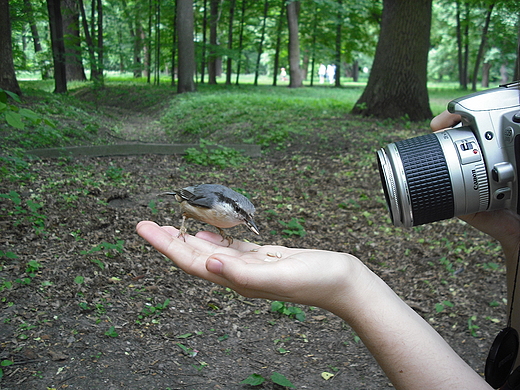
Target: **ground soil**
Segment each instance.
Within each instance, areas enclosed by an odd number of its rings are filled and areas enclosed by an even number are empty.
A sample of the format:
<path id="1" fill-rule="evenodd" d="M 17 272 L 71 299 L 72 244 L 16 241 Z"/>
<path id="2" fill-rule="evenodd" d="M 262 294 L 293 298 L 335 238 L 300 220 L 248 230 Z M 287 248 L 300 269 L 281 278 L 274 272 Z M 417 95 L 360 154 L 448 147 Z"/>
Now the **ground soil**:
<path id="1" fill-rule="evenodd" d="M 234 237 L 262 243 L 348 252 L 359 257 L 421 315 L 425 318 L 474 369 L 482 374 L 487 353 L 494 336 L 506 324 L 504 259 L 496 242 L 458 220 L 442 221 L 411 229 L 393 228 L 385 208 L 376 161 L 357 161 L 354 145 L 363 145 L 364 129 L 352 129 L 349 145 L 336 143 L 297 145 L 253 159 L 249 166 L 220 169 L 187 164 L 181 156 L 140 156 L 84 158 L 34 161 L 15 177 L 1 182 L 1 195 L 15 191 L 21 198 L 17 205 L 12 194 L 0 199 L 0 248 L 5 254 L 0 260 L 0 359 L 15 362 L 4 369 L 0 389 L 247 389 L 253 387 L 239 383 L 254 373 L 267 379 L 257 389 L 282 389 L 270 379 L 273 373 L 281 373 L 298 389 L 391 389 L 391 383 L 348 325 L 323 309 L 300 306 L 306 316 L 304 321 L 271 310 L 271 302 L 241 297 L 234 292 L 186 274 L 137 236 L 134 226 L 141 220 L 154 220 L 160 224 L 179 225 L 179 211 L 172 200 L 156 196 L 159 192 L 198 183 L 219 183 L 246 191 L 257 208 L 256 222 L 262 233 L 260 239 L 239 226 L 231 231 Z M 137 118 L 128 111 L 130 135 L 150 121 L 151 116 Z M 283 225 L 296 217 L 304 230 L 288 229 Z M 210 227 L 191 221 L 187 227 L 191 233 Z M 31 209 L 29 199 L 44 207 Z M 334 374 L 328 381 L 321 374 Z M 369 131 L 377 131 L 375 121 Z"/>

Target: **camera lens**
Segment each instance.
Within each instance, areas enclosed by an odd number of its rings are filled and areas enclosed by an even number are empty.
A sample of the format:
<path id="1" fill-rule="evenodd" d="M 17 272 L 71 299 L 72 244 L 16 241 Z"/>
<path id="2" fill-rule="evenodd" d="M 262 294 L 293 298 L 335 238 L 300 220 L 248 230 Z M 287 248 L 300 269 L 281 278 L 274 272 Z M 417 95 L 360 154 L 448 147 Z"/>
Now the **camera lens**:
<path id="1" fill-rule="evenodd" d="M 386 199 L 394 225 L 409 227 L 432 222 L 486 209 L 489 203 L 489 189 L 486 171 L 478 142 L 470 130 L 462 129 L 433 133 L 389 144 L 377 152 L 379 169 Z"/>

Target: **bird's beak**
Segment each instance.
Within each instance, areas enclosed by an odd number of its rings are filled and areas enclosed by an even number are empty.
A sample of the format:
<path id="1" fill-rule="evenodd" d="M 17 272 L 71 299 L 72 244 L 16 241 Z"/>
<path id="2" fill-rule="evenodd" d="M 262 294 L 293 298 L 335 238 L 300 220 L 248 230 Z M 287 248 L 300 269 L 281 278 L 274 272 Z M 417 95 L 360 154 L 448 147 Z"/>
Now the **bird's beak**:
<path id="1" fill-rule="evenodd" d="M 260 235 L 259 230 L 252 219 L 248 220 L 245 220 L 244 222 L 247 228 L 253 232 L 258 235 Z"/>

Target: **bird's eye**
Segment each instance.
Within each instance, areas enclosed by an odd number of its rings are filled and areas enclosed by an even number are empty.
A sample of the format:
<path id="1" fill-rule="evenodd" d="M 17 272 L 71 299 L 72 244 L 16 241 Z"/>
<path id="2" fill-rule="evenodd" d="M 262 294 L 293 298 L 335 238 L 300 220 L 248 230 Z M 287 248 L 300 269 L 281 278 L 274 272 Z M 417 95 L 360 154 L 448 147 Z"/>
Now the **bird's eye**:
<path id="1" fill-rule="evenodd" d="M 241 209 L 238 205 L 234 205 L 233 207 L 236 212 L 239 213 Z"/>

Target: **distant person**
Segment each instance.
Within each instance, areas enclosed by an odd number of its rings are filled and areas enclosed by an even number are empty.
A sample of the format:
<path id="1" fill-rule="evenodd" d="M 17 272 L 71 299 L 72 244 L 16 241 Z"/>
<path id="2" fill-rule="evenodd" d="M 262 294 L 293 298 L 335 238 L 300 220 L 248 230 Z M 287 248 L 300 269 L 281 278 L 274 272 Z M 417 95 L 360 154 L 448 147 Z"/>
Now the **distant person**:
<path id="1" fill-rule="evenodd" d="M 324 64 L 320 64 L 318 73 L 319 77 L 319 83 L 322 84 L 325 82 L 325 78 L 327 74 L 327 68 Z"/>
<path id="2" fill-rule="evenodd" d="M 281 81 L 287 81 L 287 73 L 285 68 L 283 67 L 282 66 L 280 74 L 281 78 Z"/>
<path id="3" fill-rule="evenodd" d="M 334 84 L 335 80 L 335 75 L 336 67 L 333 63 L 332 65 L 328 65 L 326 71 L 329 82 L 329 84 Z"/>

